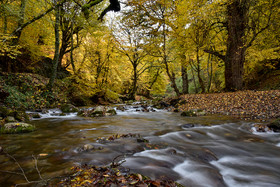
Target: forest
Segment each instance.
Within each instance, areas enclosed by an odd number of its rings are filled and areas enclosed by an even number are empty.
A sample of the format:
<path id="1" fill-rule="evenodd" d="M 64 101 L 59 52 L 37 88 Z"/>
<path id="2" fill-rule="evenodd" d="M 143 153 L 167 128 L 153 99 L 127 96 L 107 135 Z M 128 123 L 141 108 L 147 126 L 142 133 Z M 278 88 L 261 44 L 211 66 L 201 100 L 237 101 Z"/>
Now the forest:
<path id="1" fill-rule="evenodd" d="M 65 0 L 60 1 L 2 0 L 1 7 L 0 37 L 1 41 L 0 66 L 2 74 L 27 73 L 37 74 L 50 79 L 41 91 L 52 91 L 56 79 L 64 81 L 68 93 L 72 94 L 73 101 L 76 97 L 90 98 L 103 97 L 107 100 L 134 99 L 136 95 L 147 97 L 168 95 L 172 96 L 193 93 L 212 93 L 228 91 L 248 90 L 266 90 L 279 88 L 279 37 L 279 0 L 261 0 L 257 1 L 243 0 L 219 0 L 215 1 L 203 0 L 143 0 L 111 1 L 93 0 L 88 2 Z M 1 85 L 1 91 L 3 96 L 12 89 Z"/>
<path id="2" fill-rule="evenodd" d="M 0 174 L 0 186 L 34 185 L 59 186 L 214 186 L 279 186 L 280 110 L 280 0 L 50 0 L 0 0 Z"/>

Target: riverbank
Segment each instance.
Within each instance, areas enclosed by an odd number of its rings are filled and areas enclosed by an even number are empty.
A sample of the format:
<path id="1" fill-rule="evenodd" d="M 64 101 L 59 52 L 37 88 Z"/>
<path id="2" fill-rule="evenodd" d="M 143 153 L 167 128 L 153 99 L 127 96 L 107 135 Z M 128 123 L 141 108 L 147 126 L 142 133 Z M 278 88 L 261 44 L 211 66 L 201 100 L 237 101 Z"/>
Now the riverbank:
<path id="1" fill-rule="evenodd" d="M 176 106 L 180 111 L 185 111 L 193 109 L 199 109 L 203 110 L 208 114 L 216 114 L 229 115 L 237 117 L 245 120 L 252 119 L 266 120 L 280 118 L 280 90 L 272 90 L 270 91 L 242 91 L 226 93 L 199 94 L 190 94 L 181 96 L 180 100 Z"/>
<path id="2" fill-rule="evenodd" d="M 54 92 L 49 96 L 45 91 L 45 86 L 49 79 L 35 74 L 22 73 L 10 74 L 2 73 L 0 76 L 0 105 L 10 108 L 23 110 L 30 109 L 55 108 L 60 106 L 65 103 L 71 103 L 76 106 L 81 106 L 98 104 L 109 104 L 111 100 L 107 98 L 104 99 L 102 95 L 97 98 L 98 94 L 94 96 L 85 94 L 84 92 L 76 88 L 74 82 L 63 80 L 57 80 L 55 86 Z M 178 99 L 167 98 L 165 99 L 160 98 L 156 100 L 167 104 L 161 107 L 168 107 L 167 103 L 173 106 L 180 111 L 184 111 L 194 109 L 199 109 L 203 110 L 208 114 L 216 114 L 229 115 L 244 119 L 254 119 L 265 120 L 279 118 L 280 116 L 280 90 L 272 90 L 270 91 L 242 91 L 226 93 L 194 94 L 183 95 Z M 114 102 L 121 102 L 121 99 L 115 98 Z M 107 102 L 99 102 L 103 100 Z M 151 102 L 155 104 L 155 101 Z"/>

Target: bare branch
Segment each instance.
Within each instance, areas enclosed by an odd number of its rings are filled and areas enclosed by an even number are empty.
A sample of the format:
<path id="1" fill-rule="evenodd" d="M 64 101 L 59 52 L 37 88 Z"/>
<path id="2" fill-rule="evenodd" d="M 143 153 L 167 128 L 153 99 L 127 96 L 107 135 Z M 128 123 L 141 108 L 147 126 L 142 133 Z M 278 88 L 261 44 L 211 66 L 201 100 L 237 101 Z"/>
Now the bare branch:
<path id="1" fill-rule="evenodd" d="M 34 160 L 35 168 L 41 180 L 45 182 L 46 183 L 48 182 L 46 180 L 42 178 L 41 173 L 38 167 L 38 160 L 33 154 L 32 156 Z"/>

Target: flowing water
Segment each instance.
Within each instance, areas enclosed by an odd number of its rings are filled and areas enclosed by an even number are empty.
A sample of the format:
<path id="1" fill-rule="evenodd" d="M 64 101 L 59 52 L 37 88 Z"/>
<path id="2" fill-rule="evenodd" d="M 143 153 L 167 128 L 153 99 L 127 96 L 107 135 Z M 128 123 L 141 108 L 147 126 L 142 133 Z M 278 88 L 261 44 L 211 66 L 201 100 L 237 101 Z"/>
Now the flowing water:
<path id="1" fill-rule="evenodd" d="M 8 153 L 16 158 L 30 180 L 38 180 L 38 175 L 34 165 L 32 155 L 38 159 L 38 166 L 44 179 L 66 174 L 73 165 L 92 164 L 103 166 L 109 164 L 119 155 L 125 156 L 122 166 L 131 170 L 129 171 L 140 173 L 153 178 L 163 177 L 175 180 L 185 186 L 221 187 L 223 186 L 236 187 L 240 186 L 245 187 L 273 187 L 280 186 L 280 133 L 256 133 L 252 127 L 254 122 L 247 122 L 223 116 L 182 117 L 178 114 L 165 111 L 147 112 L 138 112 L 132 107 L 126 111 L 117 111 L 118 115 L 114 116 L 97 118 L 84 118 L 71 114 L 67 116 L 56 116 L 60 111 L 54 110 L 31 122 L 38 127 L 36 131 L 24 134 L 6 135 L 0 135 L 0 144 Z M 23 176 L 6 172 L 21 172 L 14 161 L 0 154 L 0 186 L 10 186 L 18 183 L 25 182 Z M 134 138 L 121 138 L 114 141 L 101 140 L 97 141 L 98 137 L 109 137 L 115 134 L 129 134 L 127 133 L 139 134 L 150 143 Z M 93 145 L 96 149 L 88 150 L 82 149 L 87 144 Z"/>

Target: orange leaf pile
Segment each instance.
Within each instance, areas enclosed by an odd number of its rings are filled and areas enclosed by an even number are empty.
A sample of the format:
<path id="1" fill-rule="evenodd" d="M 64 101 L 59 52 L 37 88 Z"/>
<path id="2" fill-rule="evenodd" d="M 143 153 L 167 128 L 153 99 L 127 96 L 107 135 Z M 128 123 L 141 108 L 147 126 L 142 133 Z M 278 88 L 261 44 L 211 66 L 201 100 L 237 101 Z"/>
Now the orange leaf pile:
<path id="1" fill-rule="evenodd" d="M 179 110 L 184 111 L 195 109 L 201 109 L 205 111 L 209 114 L 219 114 L 236 116 L 241 118 L 248 119 L 263 119 L 280 118 L 280 90 L 272 90 L 270 91 L 242 91 L 226 93 L 200 94 L 192 94 L 181 96 L 181 101 L 179 102 L 183 104 L 179 106 Z"/>
<path id="2" fill-rule="evenodd" d="M 105 186 L 103 187 L 118 186 L 126 187 L 130 186 L 149 187 L 171 187 L 182 186 L 171 180 L 166 179 L 162 179 L 152 180 L 140 174 L 122 174 L 118 168 L 105 167 L 85 166 L 82 167 L 73 167 L 72 169 L 74 173 L 73 175 L 59 182 L 56 186 Z"/>

